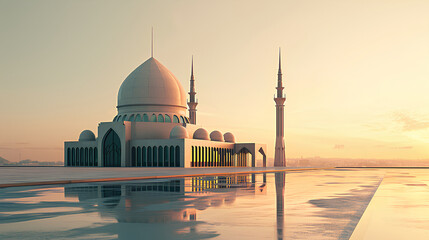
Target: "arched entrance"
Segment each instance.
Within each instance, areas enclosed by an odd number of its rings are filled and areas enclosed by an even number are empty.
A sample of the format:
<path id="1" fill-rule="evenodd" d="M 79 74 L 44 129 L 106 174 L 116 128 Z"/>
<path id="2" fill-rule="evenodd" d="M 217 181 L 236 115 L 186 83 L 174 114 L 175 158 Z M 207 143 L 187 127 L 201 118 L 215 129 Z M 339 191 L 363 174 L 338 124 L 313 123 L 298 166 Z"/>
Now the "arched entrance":
<path id="1" fill-rule="evenodd" d="M 103 166 L 106 167 L 120 167 L 121 165 L 121 144 L 120 139 L 116 132 L 111 129 L 110 129 L 105 136 L 103 140 Z"/>

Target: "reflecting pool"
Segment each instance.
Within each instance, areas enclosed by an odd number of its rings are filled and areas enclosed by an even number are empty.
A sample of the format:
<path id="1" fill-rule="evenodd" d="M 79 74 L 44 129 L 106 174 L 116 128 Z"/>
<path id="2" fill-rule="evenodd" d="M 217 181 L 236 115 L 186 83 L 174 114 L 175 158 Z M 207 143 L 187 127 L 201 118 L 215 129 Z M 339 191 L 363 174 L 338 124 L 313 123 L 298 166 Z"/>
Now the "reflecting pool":
<path id="1" fill-rule="evenodd" d="M 333 170 L 310 170 L 298 172 L 196 177 L 173 179 L 59 185 L 47 187 L 20 187 L 0 189 L 0 239 L 213 239 L 350 239 L 357 225 L 364 225 L 360 220 L 377 190 L 385 180 L 394 181 L 396 175 L 404 175 L 398 173 L 390 174 L 386 169 L 337 169 Z M 429 195 L 429 190 L 425 187 L 426 195 Z"/>

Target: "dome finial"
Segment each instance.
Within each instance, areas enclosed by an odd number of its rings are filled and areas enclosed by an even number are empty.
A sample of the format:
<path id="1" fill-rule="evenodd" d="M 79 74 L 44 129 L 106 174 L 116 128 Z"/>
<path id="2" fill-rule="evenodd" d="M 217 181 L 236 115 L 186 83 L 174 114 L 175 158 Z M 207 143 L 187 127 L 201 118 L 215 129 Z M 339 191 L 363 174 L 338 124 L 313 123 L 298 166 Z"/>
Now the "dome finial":
<path id="1" fill-rule="evenodd" d="M 152 25 L 151 38 L 151 56 L 153 59 L 153 38 L 154 40 L 153 34 L 154 36 L 153 31 L 153 27 Z"/>

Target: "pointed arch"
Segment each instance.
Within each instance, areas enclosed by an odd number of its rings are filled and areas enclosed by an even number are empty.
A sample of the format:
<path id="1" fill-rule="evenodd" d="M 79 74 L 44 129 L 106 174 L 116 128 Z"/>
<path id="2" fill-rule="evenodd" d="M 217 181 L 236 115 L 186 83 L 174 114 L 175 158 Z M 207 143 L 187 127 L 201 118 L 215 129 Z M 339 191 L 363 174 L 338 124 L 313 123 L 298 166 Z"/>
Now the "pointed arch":
<path id="1" fill-rule="evenodd" d="M 155 114 L 152 114 L 150 121 L 151 122 L 157 122 L 157 118 Z"/>
<path id="2" fill-rule="evenodd" d="M 121 142 L 119 137 L 116 132 L 112 129 L 110 129 L 107 133 L 103 139 L 103 166 L 108 167 L 120 167 L 121 165 Z"/>
<path id="3" fill-rule="evenodd" d="M 128 119 L 128 121 L 134 121 L 134 116 L 136 115 L 132 114 Z"/>
<path id="4" fill-rule="evenodd" d="M 137 122 L 141 122 L 142 120 L 141 116 L 142 115 L 138 114 L 137 113 L 135 121 Z"/>
<path id="5" fill-rule="evenodd" d="M 145 122 L 149 122 L 149 119 L 147 114 L 146 113 L 144 114 L 143 115 L 142 121 Z"/>
<path id="6" fill-rule="evenodd" d="M 161 114 L 159 114 L 158 117 L 158 122 L 164 122 L 164 116 Z"/>
<path id="7" fill-rule="evenodd" d="M 170 116 L 166 114 L 165 115 L 165 122 L 167 122 L 171 123 L 172 122 Z"/>
<path id="8" fill-rule="evenodd" d="M 179 123 L 179 119 L 176 114 L 175 116 L 174 114 L 173 119 L 173 123 Z"/>

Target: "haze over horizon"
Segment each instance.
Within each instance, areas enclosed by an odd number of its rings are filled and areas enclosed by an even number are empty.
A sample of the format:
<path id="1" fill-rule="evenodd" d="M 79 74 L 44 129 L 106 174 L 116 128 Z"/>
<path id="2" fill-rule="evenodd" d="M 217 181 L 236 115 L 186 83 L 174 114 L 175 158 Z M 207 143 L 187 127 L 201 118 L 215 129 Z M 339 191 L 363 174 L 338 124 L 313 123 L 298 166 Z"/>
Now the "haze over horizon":
<path id="1" fill-rule="evenodd" d="M 59 1 L 49 0 L 27 1 L 0 0 L 0 26 L 2 33 L 0 40 L 0 96 L 2 117 L 0 121 L 0 156 L 12 161 L 27 159 L 42 161 L 59 161 L 63 159 L 63 146 L 65 140 L 76 140 L 84 128 L 97 133 L 98 122 L 111 121 L 116 114 L 117 94 L 120 84 L 135 68 L 150 57 L 150 32 L 152 25 L 155 31 L 154 56 L 180 80 L 185 89 L 189 91 L 190 63 L 193 54 L 197 96 L 199 102 L 197 114 L 198 124 L 208 129 L 233 132 L 239 142 L 267 143 L 269 158 L 274 156 L 275 126 L 275 110 L 273 98 L 277 77 L 278 46 L 282 48 L 282 68 L 287 98 L 285 106 L 285 128 L 286 158 L 293 158 L 318 156 L 328 158 L 399 159 L 429 159 L 429 14 L 429 2 L 421 0 L 397 1 L 318 1 L 314 0 L 292 1 L 222 1 L 210 2 L 188 1 L 115 1 L 111 0 L 75 1 Z"/>

